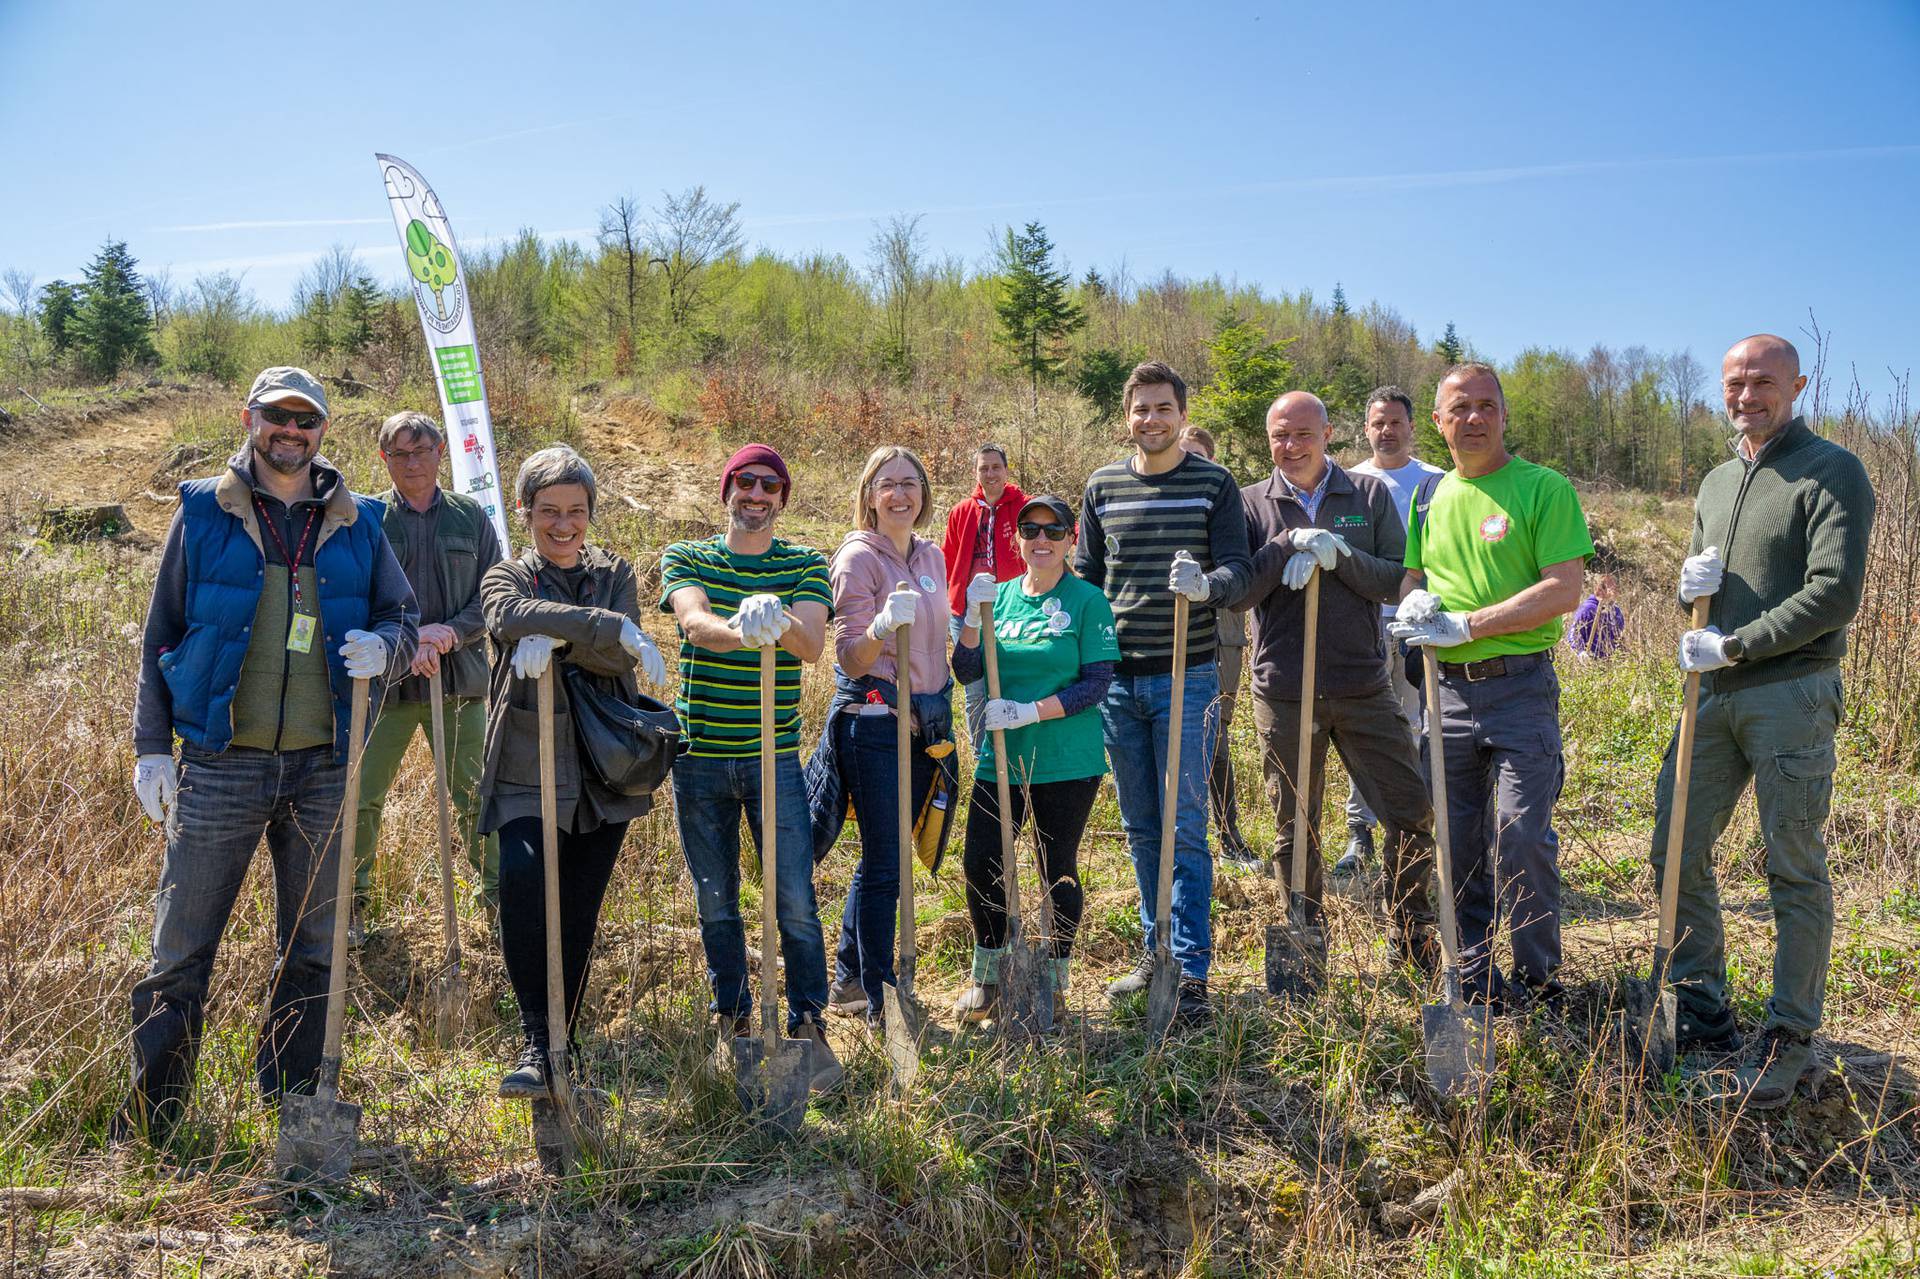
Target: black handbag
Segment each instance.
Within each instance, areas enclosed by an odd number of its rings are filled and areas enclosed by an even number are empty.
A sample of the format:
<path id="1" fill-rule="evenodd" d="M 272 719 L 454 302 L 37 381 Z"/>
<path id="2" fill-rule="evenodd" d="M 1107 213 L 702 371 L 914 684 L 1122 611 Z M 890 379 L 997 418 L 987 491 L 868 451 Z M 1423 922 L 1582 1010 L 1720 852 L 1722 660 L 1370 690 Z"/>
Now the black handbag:
<path id="1" fill-rule="evenodd" d="M 618 691 L 606 692 L 582 670 L 569 662 L 562 665 L 575 734 L 586 769 L 602 786 L 624 796 L 650 795 L 667 779 L 681 749 L 680 723 L 674 709 L 642 694 L 636 694 L 636 704 L 627 702 Z"/>

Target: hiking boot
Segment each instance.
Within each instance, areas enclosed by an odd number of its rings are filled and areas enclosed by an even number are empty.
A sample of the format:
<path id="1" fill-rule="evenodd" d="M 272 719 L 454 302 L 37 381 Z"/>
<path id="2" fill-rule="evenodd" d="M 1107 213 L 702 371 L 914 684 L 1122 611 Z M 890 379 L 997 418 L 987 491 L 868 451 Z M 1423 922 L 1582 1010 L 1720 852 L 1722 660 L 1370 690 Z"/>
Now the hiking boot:
<path id="1" fill-rule="evenodd" d="M 550 1093 L 550 1062 L 544 1037 L 528 1035 L 514 1068 L 499 1082 L 498 1095 L 504 1098 L 547 1098 Z"/>
<path id="2" fill-rule="evenodd" d="M 1249 870 L 1259 870 L 1263 858 L 1236 832 L 1223 832 L 1219 836 L 1221 859 L 1230 869 Z"/>
<path id="3" fill-rule="evenodd" d="M 960 1024 L 978 1024 L 991 1018 L 997 1006 L 998 989 L 996 984 L 976 984 L 969 986 L 954 1003 L 953 1012 Z"/>
<path id="4" fill-rule="evenodd" d="M 366 944 L 369 934 L 364 919 L 363 903 L 356 897 L 351 907 L 347 931 L 347 943 L 350 948 L 359 949 Z"/>
<path id="5" fill-rule="evenodd" d="M 1357 886 L 1364 876 L 1367 863 L 1374 855 L 1374 842 L 1371 828 L 1363 826 L 1350 826 L 1348 844 L 1345 852 L 1328 872 L 1328 878 L 1336 888 L 1343 889 Z"/>
<path id="6" fill-rule="evenodd" d="M 835 1015 L 850 1017 L 866 1012 L 869 1007 L 869 1000 L 859 979 L 855 977 L 835 982 L 829 993 L 827 1011 Z"/>
<path id="7" fill-rule="evenodd" d="M 1797 1089 L 1804 1089 L 1810 1096 L 1816 1094 L 1827 1071 L 1814 1055 L 1810 1037 L 1780 1025 L 1766 1028 L 1757 1044 L 1751 1062 L 1736 1072 L 1738 1087 L 1747 1107 L 1753 1110 L 1773 1110 L 1785 1106 Z"/>
<path id="8" fill-rule="evenodd" d="M 1681 1055 L 1694 1054 L 1723 1057 L 1739 1051 L 1742 1041 L 1731 1008 L 1724 1005 L 1710 1014 L 1703 1014 L 1682 1003 L 1676 1011 L 1676 1052 Z"/>
<path id="9" fill-rule="evenodd" d="M 823 1023 L 815 1017 L 805 1015 L 799 1025 L 789 1035 L 807 1041 L 810 1072 L 810 1090 L 818 1092 L 830 1089 L 842 1080 L 844 1071 L 827 1038 Z"/>
<path id="10" fill-rule="evenodd" d="M 1109 999 L 1118 999 L 1147 990 L 1151 981 L 1155 965 L 1155 953 L 1148 950 L 1137 962 L 1132 971 L 1110 983 L 1107 988 Z"/>
<path id="11" fill-rule="evenodd" d="M 713 1022 L 714 1036 L 719 1045 L 724 1047 L 732 1040 L 738 1038 L 749 1038 L 753 1036 L 752 1018 L 745 1014 L 716 1013 Z"/>
<path id="12" fill-rule="evenodd" d="M 1203 979 L 1183 978 L 1180 984 L 1174 1019 L 1176 1025 L 1188 1027 L 1204 1026 L 1212 1020 L 1213 1012 L 1208 993 L 1207 982 Z"/>

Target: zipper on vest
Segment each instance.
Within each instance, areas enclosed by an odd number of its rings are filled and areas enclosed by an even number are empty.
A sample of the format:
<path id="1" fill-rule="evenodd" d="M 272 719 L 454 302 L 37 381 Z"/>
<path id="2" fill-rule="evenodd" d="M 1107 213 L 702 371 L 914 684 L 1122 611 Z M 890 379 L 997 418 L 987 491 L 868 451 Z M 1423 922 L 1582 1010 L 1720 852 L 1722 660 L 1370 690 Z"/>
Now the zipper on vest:
<path id="1" fill-rule="evenodd" d="M 273 749 L 276 754 L 282 750 L 286 704 L 290 682 L 291 653 L 283 643 L 280 650 L 282 663 L 282 677 L 277 712 L 276 730 Z M 286 594 L 287 606 L 286 631 L 290 635 L 295 610 L 293 604 L 293 583 L 298 569 L 289 569 L 289 582 Z"/>

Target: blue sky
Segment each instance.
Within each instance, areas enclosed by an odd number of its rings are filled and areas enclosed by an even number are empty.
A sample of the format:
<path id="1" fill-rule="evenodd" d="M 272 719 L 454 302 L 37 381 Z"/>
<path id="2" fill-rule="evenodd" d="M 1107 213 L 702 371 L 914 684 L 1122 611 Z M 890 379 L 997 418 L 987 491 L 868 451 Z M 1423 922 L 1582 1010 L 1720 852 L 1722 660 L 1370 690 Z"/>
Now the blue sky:
<path id="1" fill-rule="evenodd" d="M 0 266 L 71 278 L 110 233 L 182 283 L 201 270 L 234 269 L 266 304 L 283 306 L 304 263 L 337 241 L 360 249 L 378 276 L 398 280 L 401 268 L 372 153 L 387 150 L 414 162 L 437 188 L 465 245 L 525 228 L 586 239 L 608 199 L 700 184 L 740 204 L 749 242 L 789 254 L 823 248 L 862 263 L 874 219 L 919 211 L 934 251 L 980 260 L 995 225 L 1040 219 L 1073 265 L 1231 278 L 1391 304 L 1430 338 L 1450 319 L 1479 350 L 1505 360 L 1527 345 L 1688 347 L 1711 368 L 1731 340 L 1763 328 L 1799 335 L 1810 308 L 1872 391 L 1920 361 L 1920 4 L 1362 4 L 1317 6 L 1060 4 L 586 6 L 565 0 L 499 5 L 0 3 Z"/>

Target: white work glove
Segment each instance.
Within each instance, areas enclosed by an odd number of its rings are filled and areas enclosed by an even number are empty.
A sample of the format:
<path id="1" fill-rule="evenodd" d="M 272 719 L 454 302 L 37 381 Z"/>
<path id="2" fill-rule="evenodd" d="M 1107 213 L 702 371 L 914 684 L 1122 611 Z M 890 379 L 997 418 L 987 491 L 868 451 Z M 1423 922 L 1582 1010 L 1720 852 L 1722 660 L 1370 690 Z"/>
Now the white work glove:
<path id="1" fill-rule="evenodd" d="M 895 589 L 886 596 L 883 605 L 870 624 L 870 633 L 876 638 L 883 639 L 903 625 L 914 623 L 918 595 L 912 589 Z"/>
<path id="2" fill-rule="evenodd" d="M 792 622 L 778 596 L 770 593 L 747 596 L 729 622 L 741 635 L 743 647 L 755 649 L 778 643 Z"/>
<path id="3" fill-rule="evenodd" d="M 348 674 L 355 679 L 373 679 L 385 673 L 387 662 L 387 643 L 377 634 L 361 630 L 348 630 L 339 651 Z"/>
<path id="4" fill-rule="evenodd" d="M 526 636 L 517 642 L 511 660 L 511 666 L 516 677 L 528 680 L 538 679 L 546 673 L 553 653 L 560 645 L 561 641 L 551 636 L 534 634 Z"/>
<path id="5" fill-rule="evenodd" d="M 666 682 L 666 666 L 661 652 L 651 639 L 629 618 L 623 618 L 619 641 L 623 649 L 638 661 L 647 679 L 653 684 L 662 685 Z"/>
<path id="6" fill-rule="evenodd" d="M 138 800 L 147 817 L 156 824 L 164 825 L 170 815 L 177 794 L 178 776 L 176 762 L 171 754 L 151 754 L 138 756 L 134 776 L 134 789 Z"/>
<path id="7" fill-rule="evenodd" d="M 984 711 L 984 728 L 989 731 L 1000 730 L 1004 731 L 1016 729 L 1035 723 L 1039 720 L 1039 711 L 1037 703 L 1012 701 L 1004 699 L 988 699 Z"/>
<path id="8" fill-rule="evenodd" d="M 1724 565 L 1717 547 L 1710 546 L 1699 554 L 1688 557 L 1683 561 L 1680 577 L 1679 598 L 1689 604 L 1699 597 L 1718 594 L 1724 575 Z"/>
<path id="9" fill-rule="evenodd" d="M 980 572 L 969 581 L 965 591 L 965 608 L 963 624 L 981 626 L 983 621 L 981 605 L 991 605 L 997 600 L 998 584 L 990 574 Z"/>
<path id="10" fill-rule="evenodd" d="M 1395 616 L 1397 621 L 1415 624 L 1425 623 L 1437 615 L 1442 609 L 1442 603 L 1438 596 L 1424 589 L 1414 589 L 1398 605 Z"/>
<path id="11" fill-rule="evenodd" d="M 1388 633 L 1394 638 L 1410 645 L 1450 648 L 1469 642 L 1472 637 L 1467 612 L 1441 612 L 1422 622 L 1411 622 L 1396 620 L 1387 627 Z"/>
<path id="12" fill-rule="evenodd" d="M 1321 569 L 1332 572 L 1340 557 L 1352 555 L 1351 547 L 1344 538 L 1327 530 L 1315 528 L 1298 528 L 1290 531 L 1290 540 L 1296 550 L 1312 554 Z"/>
<path id="13" fill-rule="evenodd" d="M 1292 555 L 1283 567 L 1282 582 L 1285 587 L 1296 590 L 1303 589 L 1317 568 L 1321 567 L 1317 558 L 1313 553 L 1301 549 Z"/>
<path id="14" fill-rule="evenodd" d="M 1200 564 L 1186 551 L 1182 550 L 1176 553 L 1170 568 L 1169 589 L 1196 603 L 1205 603 L 1210 594 L 1210 585 Z"/>
<path id="15" fill-rule="evenodd" d="M 1734 660 L 1725 653 L 1726 636 L 1716 626 L 1687 631 L 1680 637 L 1677 660 L 1681 671 L 1692 673 L 1712 671 L 1732 665 Z"/>

